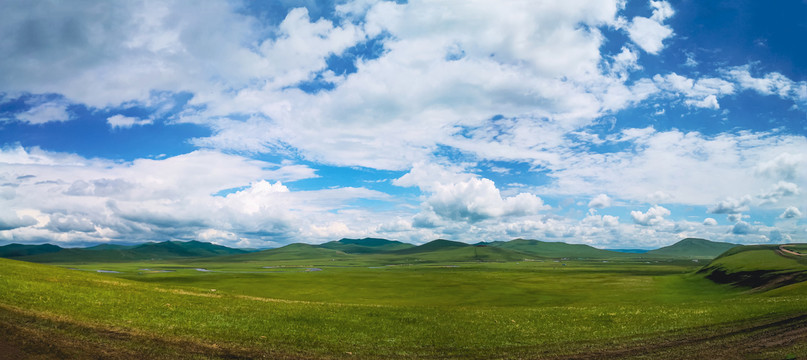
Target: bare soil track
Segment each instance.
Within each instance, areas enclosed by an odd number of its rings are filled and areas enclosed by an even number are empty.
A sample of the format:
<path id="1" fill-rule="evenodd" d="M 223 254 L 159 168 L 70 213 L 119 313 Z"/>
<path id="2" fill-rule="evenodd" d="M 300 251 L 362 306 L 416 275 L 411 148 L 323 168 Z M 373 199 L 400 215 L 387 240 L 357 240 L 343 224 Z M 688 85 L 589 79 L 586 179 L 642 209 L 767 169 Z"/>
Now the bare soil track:
<path id="1" fill-rule="evenodd" d="M 298 354 L 290 354 L 267 347 L 248 349 L 180 339 L 167 339 L 119 330 L 83 325 L 55 319 L 48 319 L 0 306 L 0 358 L 5 359 L 197 359 L 309 359 L 317 357 Z M 807 313 L 783 318 L 763 320 L 752 323 L 719 326 L 672 334 L 652 339 L 618 341 L 611 345 L 597 344 L 582 344 L 576 349 L 545 349 L 527 348 L 515 349 L 509 354 L 501 354 L 503 358 L 534 359 L 717 359 L 807 359 Z M 557 356 L 559 350 L 567 355 Z"/>
<path id="2" fill-rule="evenodd" d="M 705 329 L 694 334 L 678 334 L 659 341 L 640 342 L 622 347 L 618 346 L 610 349 L 599 350 L 556 358 L 581 360 L 588 359 L 748 359 L 807 359 L 807 313 L 787 318 L 721 328 Z"/>

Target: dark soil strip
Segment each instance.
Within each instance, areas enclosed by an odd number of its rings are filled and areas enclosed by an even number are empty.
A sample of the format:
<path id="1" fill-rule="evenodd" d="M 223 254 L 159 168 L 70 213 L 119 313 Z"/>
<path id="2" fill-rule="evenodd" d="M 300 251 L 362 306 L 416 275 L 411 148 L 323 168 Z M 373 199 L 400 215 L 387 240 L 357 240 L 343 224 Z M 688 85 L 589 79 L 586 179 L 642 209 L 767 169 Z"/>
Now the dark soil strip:
<path id="1" fill-rule="evenodd" d="M 67 322 L 41 318 L 33 315 L 23 313 L 0 306 L 0 359 L 16 360 L 27 359 L 49 360 L 54 359 L 149 359 L 301 359 L 300 356 L 280 353 L 269 349 L 253 350 L 236 348 L 185 340 L 167 339 L 122 331 L 85 326 Z"/>
<path id="2" fill-rule="evenodd" d="M 615 348 L 566 356 L 561 358 L 578 360 L 591 359 L 751 359 L 807 359 L 807 313 L 788 318 L 760 323 L 735 326 L 703 332 L 698 331 L 691 336 L 683 335 L 672 336 L 667 339 L 656 339 Z"/>

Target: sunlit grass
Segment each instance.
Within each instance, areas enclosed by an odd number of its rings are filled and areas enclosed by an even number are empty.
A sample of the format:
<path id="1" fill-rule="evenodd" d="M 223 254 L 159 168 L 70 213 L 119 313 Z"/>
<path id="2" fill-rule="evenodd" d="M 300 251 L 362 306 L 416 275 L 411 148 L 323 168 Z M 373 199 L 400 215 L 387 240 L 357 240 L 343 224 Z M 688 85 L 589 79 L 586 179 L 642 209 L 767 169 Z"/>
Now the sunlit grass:
<path id="1" fill-rule="evenodd" d="M 432 357 L 437 356 L 482 357 L 564 351 L 653 338 L 664 334 L 804 311 L 805 296 L 765 296 L 743 295 L 741 290 L 714 284 L 691 273 L 693 265 L 584 262 L 554 263 L 459 264 L 455 266 L 335 267 L 307 273 L 303 267 L 265 269 L 254 265 L 219 263 L 214 269 L 228 272 L 201 272 L 186 264 L 87 264 L 81 268 L 115 270 L 121 274 L 102 274 L 0 259 L 0 303 L 44 316 L 54 316 L 85 324 L 249 348 L 257 352 L 270 351 L 317 356 L 399 356 Z M 176 270 L 164 273 L 150 272 L 146 269 Z"/>

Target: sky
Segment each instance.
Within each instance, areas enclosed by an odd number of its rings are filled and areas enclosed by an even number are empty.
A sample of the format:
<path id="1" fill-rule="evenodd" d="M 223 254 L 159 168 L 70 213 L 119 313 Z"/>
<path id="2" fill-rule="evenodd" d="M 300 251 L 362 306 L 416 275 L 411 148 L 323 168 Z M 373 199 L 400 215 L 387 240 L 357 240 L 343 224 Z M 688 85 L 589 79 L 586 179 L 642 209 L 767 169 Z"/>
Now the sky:
<path id="1" fill-rule="evenodd" d="M 432 1 L 315 0 L 239 1 L 48 1 L 10 0 L 0 2 L 0 157 L 0 243 L 51 243 L 66 247 L 96 244 L 199 240 L 235 247 L 269 248 L 295 242 L 318 243 L 345 238 L 377 237 L 419 244 L 440 238 L 472 243 L 523 238 L 586 244 L 602 248 L 657 248 L 690 236 L 745 244 L 807 241 L 807 1 L 695 0 Z"/>

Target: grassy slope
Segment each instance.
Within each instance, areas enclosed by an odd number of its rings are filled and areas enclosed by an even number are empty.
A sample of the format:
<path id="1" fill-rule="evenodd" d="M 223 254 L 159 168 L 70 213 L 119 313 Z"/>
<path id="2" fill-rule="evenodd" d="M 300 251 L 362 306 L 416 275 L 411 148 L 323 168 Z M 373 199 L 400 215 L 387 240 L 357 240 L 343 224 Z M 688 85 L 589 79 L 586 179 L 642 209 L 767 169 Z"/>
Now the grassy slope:
<path id="1" fill-rule="evenodd" d="M 649 251 L 644 254 L 648 256 L 675 257 L 680 257 L 698 259 L 711 259 L 716 257 L 728 250 L 739 245 L 736 244 L 717 242 L 695 238 L 686 238 L 672 245 Z"/>
<path id="2" fill-rule="evenodd" d="M 448 249 L 460 248 L 473 247 L 473 246 L 465 243 L 442 239 L 438 239 L 418 246 L 406 249 L 399 250 L 392 253 L 399 255 L 420 254 L 429 252 L 440 251 Z"/>
<path id="3" fill-rule="evenodd" d="M 758 288 L 764 290 L 774 288 L 807 280 L 807 257 L 792 255 L 779 251 L 779 245 L 754 245 L 733 247 L 715 259 L 699 271 L 710 279 L 720 283 L 729 283 L 741 286 Z"/>
<path id="4" fill-rule="evenodd" d="M 633 254 L 617 252 L 599 249 L 587 245 L 579 244 L 569 244 L 561 242 L 546 242 L 535 240 L 516 239 L 508 242 L 502 242 L 492 243 L 490 246 L 517 251 L 535 256 L 553 258 L 599 258 L 603 259 L 614 258 L 624 258 L 633 257 Z"/>
<path id="5" fill-rule="evenodd" d="M 461 265 L 456 268 L 429 266 L 402 266 L 381 268 L 325 268 L 323 272 L 203 273 L 188 269 L 170 273 L 137 272 L 141 264 L 105 264 L 123 272 L 115 275 L 103 275 L 0 259 L 0 327 L 4 315 L 13 319 L 5 325 L 20 324 L 26 316 L 41 320 L 44 331 L 56 332 L 59 339 L 77 337 L 84 329 L 115 334 L 111 339 L 133 337 L 120 346 L 136 348 L 142 339 L 162 339 L 156 348 L 178 349 L 185 345 L 190 351 L 177 357 L 192 357 L 195 349 L 209 349 L 204 354 L 251 357 L 419 358 L 525 358 L 581 352 L 600 356 L 642 354 L 655 347 L 668 358 L 693 356 L 668 347 L 670 339 L 693 339 L 694 334 L 744 333 L 743 328 L 804 312 L 805 293 L 780 294 L 770 301 L 771 296 L 743 295 L 729 287 L 715 285 L 698 276 L 678 275 L 693 268 L 670 264 L 646 265 L 572 261 L 566 268 L 550 262 Z M 246 269 L 243 263 L 232 263 L 233 269 Z M 703 348 L 709 353 L 723 343 Z"/>
<path id="6" fill-rule="evenodd" d="M 355 257 L 355 255 L 350 255 L 337 250 L 322 248 L 312 245 L 299 243 L 295 243 L 278 248 L 251 253 L 238 255 L 215 258 L 211 258 L 210 262 L 250 261 L 298 260 L 326 261 L 332 259 L 347 259 Z"/>
<path id="7" fill-rule="evenodd" d="M 15 257 L 18 260 L 45 263 L 81 263 L 92 262 L 137 261 L 156 259 L 171 259 L 187 257 L 205 257 L 246 253 L 246 251 L 197 241 L 180 242 L 174 241 L 168 241 L 157 243 L 147 243 L 135 246 L 100 245 L 95 247 L 85 248 L 72 248 L 62 249 L 58 251 Z"/>
<path id="8" fill-rule="evenodd" d="M 0 257 L 7 258 L 11 258 L 32 255 L 57 252 L 63 249 L 58 246 L 50 244 L 34 245 L 18 244 L 14 243 L 0 247 Z"/>
<path id="9" fill-rule="evenodd" d="M 318 247 L 336 250 L 351 254 L 374 254 L 406 249 L 414 247 L 414 245 L 397 241 L 392 241 L 383 239 L 371 238 L 366 238 L 362 239 L 342 239 L 338 241 L 332 241 L 318 245 Z"/>

